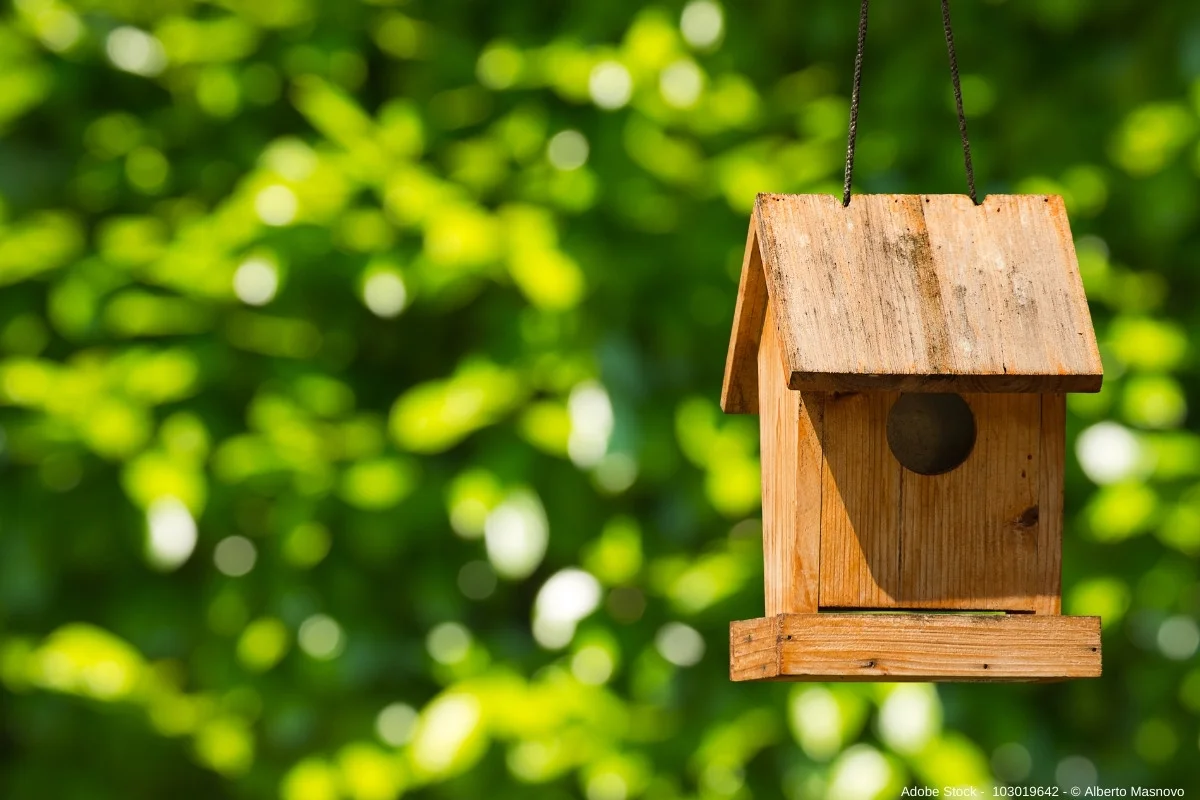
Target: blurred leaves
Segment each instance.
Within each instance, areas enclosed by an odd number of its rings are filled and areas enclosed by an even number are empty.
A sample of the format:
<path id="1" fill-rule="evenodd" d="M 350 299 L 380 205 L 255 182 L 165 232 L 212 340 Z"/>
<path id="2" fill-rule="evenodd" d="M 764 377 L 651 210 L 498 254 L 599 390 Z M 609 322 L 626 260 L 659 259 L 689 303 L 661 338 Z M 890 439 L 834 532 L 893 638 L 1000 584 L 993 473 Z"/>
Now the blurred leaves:
<path id="1" fill-rule="evenodd" d="M 1194 5 L 1019 1 L 955 7 L 956 33 L 981 189 L 1064 195 L 1106 363 L 1104 392 L 1070 398 L 1064 610 L 1104 616 L 1106 672 L 1099 682 L 999 689 L 917 685 L 730 685 L 724 668 L 728 620 L 761 615 L 758 431 L 755 419 L 722 417 L 717 401 L 749 210 L 757 192 L 839 191 L 856 11 L 852 4 L 589 3 L 550 9 L 521 2 L 17 0 L 0 13 L 0 697 L 0 795 L 7 797 L 281 797 L 287 800 L 498 797 L 887 799 L 915 785 L 1193 785 L 1199 720 L 1200 440 L 1194 429 L 1200 197 L 1200 12 Z M 865 192 L 961 192 L 963 183 L 936 7 L 873 7 L 855 188 Z"/>

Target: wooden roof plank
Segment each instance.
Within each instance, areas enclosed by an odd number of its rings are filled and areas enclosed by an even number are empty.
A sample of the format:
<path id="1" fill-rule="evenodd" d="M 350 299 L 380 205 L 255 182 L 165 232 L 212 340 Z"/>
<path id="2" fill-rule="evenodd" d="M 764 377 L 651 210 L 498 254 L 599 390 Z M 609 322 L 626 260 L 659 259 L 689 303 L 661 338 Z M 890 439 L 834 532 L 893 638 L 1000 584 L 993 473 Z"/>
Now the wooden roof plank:
<path id="1" fill-rule="evenodd" d="M 901 390 L 916 391 L 1051 392 L 1099 391 L 1102 369 L 1062 198 L 1040 195 L 991 195 L 979 207 L 962 195 L 858 195 L 846 209 L 831 195 L 762 195 L 758 197 L 750 230 L 721 405 L 728 411 L 750 413 L 757 409 L 757 391 L 749 389 L 767 295 L 773 303 L 790 389 L 824 391 Z"/>

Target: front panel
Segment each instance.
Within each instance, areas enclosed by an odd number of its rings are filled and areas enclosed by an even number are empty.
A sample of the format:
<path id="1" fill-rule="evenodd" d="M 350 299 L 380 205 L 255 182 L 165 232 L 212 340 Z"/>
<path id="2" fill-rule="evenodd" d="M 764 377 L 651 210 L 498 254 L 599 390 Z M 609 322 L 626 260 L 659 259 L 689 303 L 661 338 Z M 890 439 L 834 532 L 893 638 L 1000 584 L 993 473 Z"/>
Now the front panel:
<path id="1" fill-rule="evenodd" d="M 963 462 L 941 474 L 922 474 L 901 465 L 887 426 L 901 395 L 895 392 L 827 394 L 822 444 L 825 457 L 821 498 L 821 565 L 820 608 L 984 610 L 1026 612 L 1050 610 L 1045 598 L 1057 594 L 1057 578 L 1047 560 L 1060 545 L 1058 508 L 1042 509 L 1041 494 L 1062 483 L 1060 469 L 1049 483 L 1039 480 L 1043 464 L 1043 396 L 1030 394 L 963 394 L 976 426 L 974 442 Z"/>

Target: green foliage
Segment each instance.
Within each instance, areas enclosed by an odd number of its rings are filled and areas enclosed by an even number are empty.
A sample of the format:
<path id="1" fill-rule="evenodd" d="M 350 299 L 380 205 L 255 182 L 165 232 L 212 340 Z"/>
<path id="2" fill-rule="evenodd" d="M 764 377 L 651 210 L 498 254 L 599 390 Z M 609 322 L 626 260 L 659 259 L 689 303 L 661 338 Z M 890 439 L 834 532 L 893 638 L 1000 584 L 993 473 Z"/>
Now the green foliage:
<path id="1" fill-rule="evenodd" d="M 1198 785 L 1200 442 L 1187 413 L 1198 390 L 1194 347 L 1200 227 L 1200 7 L 1193 2 L 1018 0 L 954 4 L 966 102 L 982 189 L 1064 194 L 1106 360 L 1105 391 L 1071 398 L 1064 603 L 1069 613 L 1105 615 L 1105 678 L 1056 686 L 730 685 L 725 672 L 726 622 L 762 613 L 755 421 L 721 416 L 716 405 L 749 208 L 757 192 L 836 192 L 840 186 L 856 3 L 490 3 L 461 0 L 15 0 L 0 11 L 0 790 L 6 798 L 280 797 L 286 800 L 437 798 L 892 798 L 910 784 Z M 959 192 L 964 188 L 937 3 L 876 3 L 868 45 L 856 187 L 863 192 Z"/>

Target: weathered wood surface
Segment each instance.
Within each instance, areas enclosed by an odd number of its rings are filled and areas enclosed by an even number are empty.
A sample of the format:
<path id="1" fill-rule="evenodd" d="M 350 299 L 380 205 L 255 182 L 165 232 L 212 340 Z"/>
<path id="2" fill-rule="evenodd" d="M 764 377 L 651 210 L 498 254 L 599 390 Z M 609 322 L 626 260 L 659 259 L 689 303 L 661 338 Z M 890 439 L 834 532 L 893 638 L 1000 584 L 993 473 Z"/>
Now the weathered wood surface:
<path id="1" fill-rule="evenodd" d="M 790 388 L 817 391 L 900 390 L 980 392 L 1045 392 L 1098 391 L 1103 371 L 1063 203 L 1060 197 L 1037 195 L 991 195 L 979 207 L 961 195 L 858 195 L 846 209 L 831 195 L 759 195 L 749 241 L 763 267 L 765 290 L 774 303 Z M 730 392 L 730 385 L 741 385 L 758 334 L 741 320 L 761 302 L 754 269 L 744 268 L 725 378 L 724 407 L 730 411 L 752 411 L 754 405 Z M 746 265 L 756 264 L 754 253 L 748 251 Z"/>
<path id="2" fill-rule="evenodd" d="M 752 219 L 748 234 L 734 315 L 733 330 L 728 351 L 720 405 L 726 413 L 757 413 L 759 388 L 756 355 L 758 349 L 768 302 L 768 296 L 757 238 L 757 225 Z M 782 359 L 778 368 L 783 369 Z"/>
<path id="3" fill-rule="evenodd" d="M 730 634 L 730 675 L 732 680 L 895 681 L 1041 681 L 1101 676 L 1100 617 L 1034 615 L 906 614 L 825 614 L 786 615 L 731 623 Z"/>
<path id="4" fill-rule="evenodd" d="M 763 522 L 765 605 L 767 615 L 818 611 L 822 465 L 819 436 L 822 425 L 823 396 L 789 390 L 784 382 L 781 352 L 773 323 L 772 312 L 768 306 L 758 357 L 761 454 L 763 481 L 762 513 Z"/>
<path id="5" fill-rule="evenodd" d="M 1042 518 L 1040 499 L 1042 397 L 1022 394 L 964 394 L 976 419 L 976 443 L 966 462 L 945 474 L 926 476 L 903 469 L 892 453 L 885 437 L 887 415 L 897 392 L 830 395 L 825 405 L 824 450 L 826 458 L 821 498 L 822 510 L 820 607 L 1029 611 L 1044 610 L 1042 598 L 1059 590 L 1040 558 L 1044 529 L 1062 521 Z"/>
<path id="6" fill-rule="evenodd" d="M 1066 412 L 1064 394 L 1048 394 L 1041 397 L 1041 424 L 1039 484 L 1038 564 L 1039 572 L 1032 594 L 1034 612 L 1040 614 L 1061 614 L 1061 572 Z"/>
<path id="7" fill-rule="evenodd" d="M 893 392 L 827 394 L 822 444 L 825 456 L 821 495 L 821 567 L 820 606 L 880 608 L 895 607 L 900 584 L 900 529 L 904 470 L 891 452 L 885 435 L 888 412 L 899 393 Z"/>
<path id="8" fill-rule="evenodd" d="M 779 675 L 781 661 L 780 656 L 780 645 L 783 615 L 775 615 L 762 618 L 732 622 L 730 626 L 730 679 L 735 681 L 774 679 Z"/>

